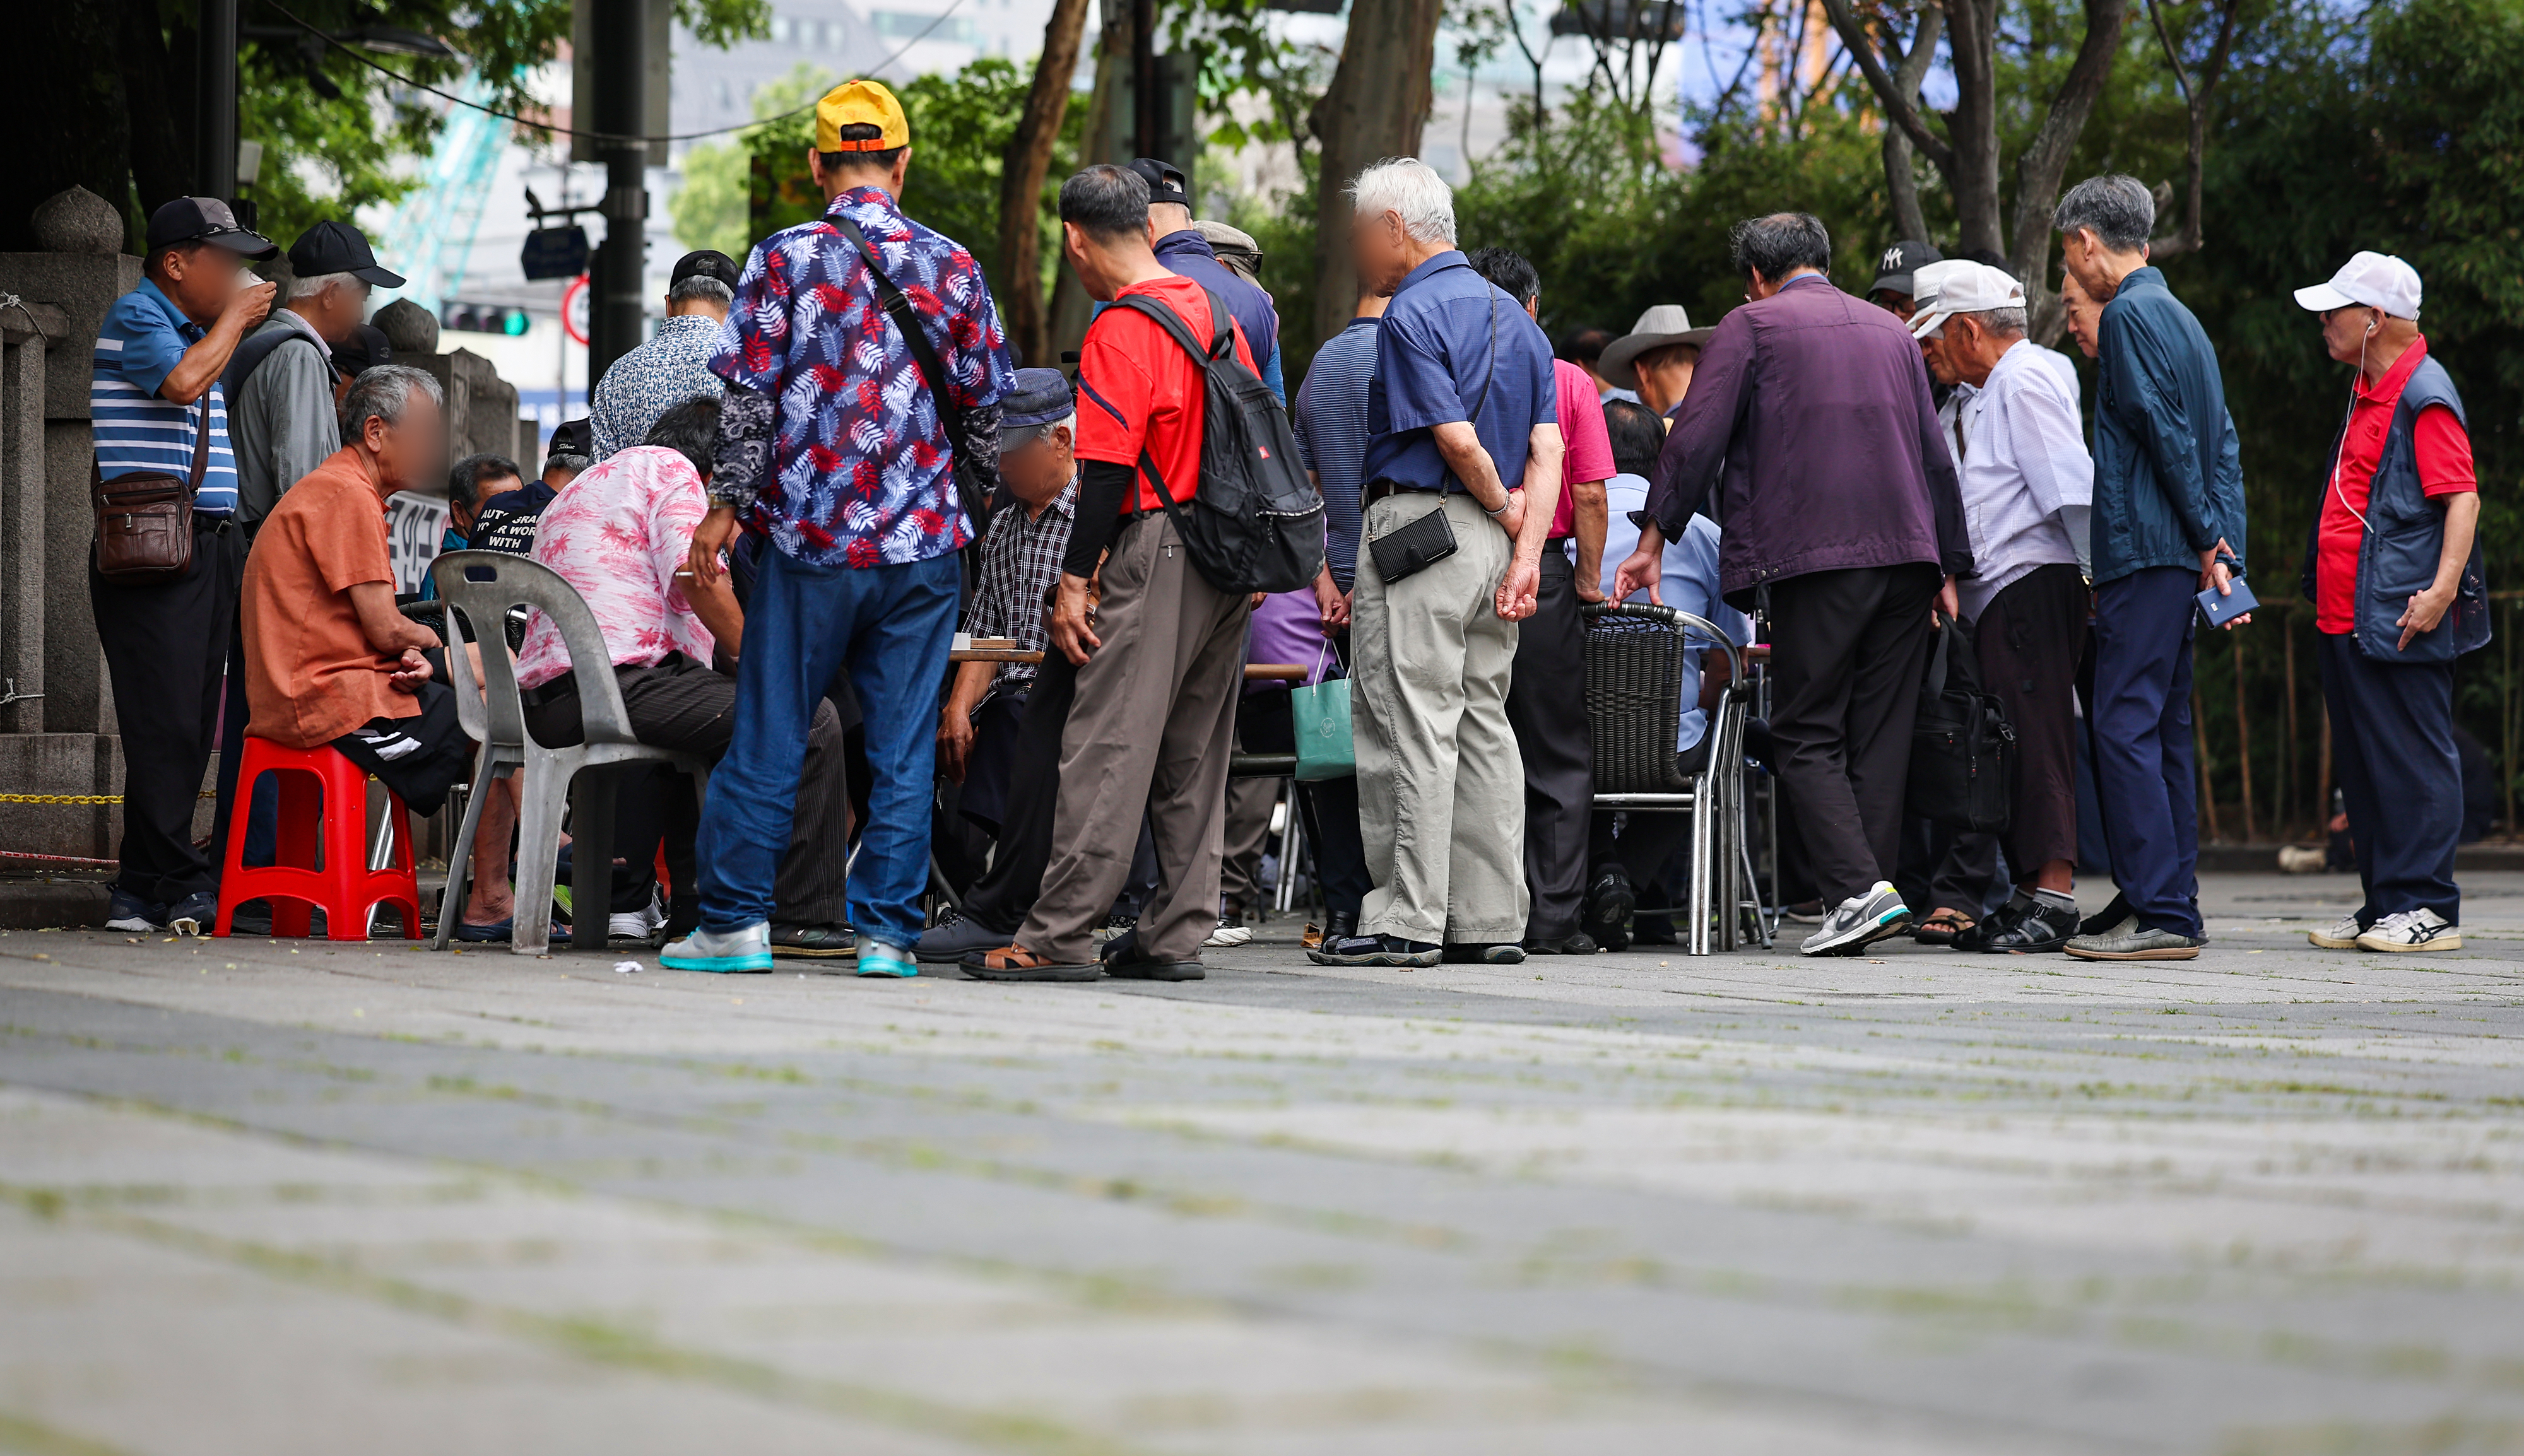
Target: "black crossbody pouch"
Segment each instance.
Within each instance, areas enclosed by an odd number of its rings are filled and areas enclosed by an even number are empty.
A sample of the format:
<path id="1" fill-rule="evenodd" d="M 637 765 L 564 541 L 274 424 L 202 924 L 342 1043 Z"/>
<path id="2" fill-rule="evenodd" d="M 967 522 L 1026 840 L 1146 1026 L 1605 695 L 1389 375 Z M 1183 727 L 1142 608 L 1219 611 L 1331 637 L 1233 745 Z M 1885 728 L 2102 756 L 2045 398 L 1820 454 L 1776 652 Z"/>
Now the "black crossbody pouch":
<path id="1" fill-rule="evenodd" d="M 1368 551 L 1382 580 L 1389 586 L 1456 553 L 1458 544 L 1444 511 L 1440 495 L 1440 506 L 1412 522 L 1368 542 Z M 1477 421 L 1494 374 L 1496 359 L 1496 302 L 1493 294 L 1490 319 L 1491 331 L 1489 362 L 1481 388 L 1467 416 Z"/>

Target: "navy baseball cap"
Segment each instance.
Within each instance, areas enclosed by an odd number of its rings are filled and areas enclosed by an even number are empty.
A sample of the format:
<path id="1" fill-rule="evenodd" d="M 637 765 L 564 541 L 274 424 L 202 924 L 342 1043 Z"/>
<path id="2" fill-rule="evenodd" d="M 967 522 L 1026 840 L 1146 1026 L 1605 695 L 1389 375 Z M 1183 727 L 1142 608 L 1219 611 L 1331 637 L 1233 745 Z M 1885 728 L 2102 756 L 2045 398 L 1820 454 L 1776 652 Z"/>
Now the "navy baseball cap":
<path id="1" fill-rule="evenodd" d="M 1184 171 L 1175 166 L 1153 158 L 1138 158 L 1129 164 L 1130 170 L 1136 172 L 1147 183 L 1150 203 L 1190 207 Z"/>
<path id="2" fill-rule="evenodd" d="M 218 198 L 179 197 L 161 206 L 151 215 L 146 237 L 151 254 L 186 242 L 207 242 L 257 261 L 274 258 L 280 250 L 268 238 L 241 226 L 227 203 Z"/>
<path id="3" fill-rule="evenodd" d="M 1868 290 L 1869 296 L 1881 291 L 1889 291 L 1907 296 L 1915 295 L 1914 274 L 1917 268 L 1929 264 L 1946 261 L 1944 255 L 1927 242 L 1904 240 L 1891 244 L 1880 257 L 1878 275 Z"/>
<path id="4" fill-rule="evenodd" d="M 327 220 L 313 225 L 291 246 L 288 255 L 293 275 L 301 278 L 345 272 L 377 287 L 395 288 L 403 285 L 406 278 L 379 266 L 366 239 L 357 228 L 341 221 Z"/>
<path id="5" fill-rule="evenodd" d="M 1000 448 L 1003 454 L 1031 442 L 1052 426 L 1068 421 L 1076 412 L 1075 396 L 1068 378 L 1055 368 L 1033 367 L 1016 370 L 1015 387 L 1000 403 Z"/>
<path id="6" fill-rule="evenodd" d="M 555 427 L 547 448 L 547 462 L 557 457 L 571 457 L 584 458 L 592 455 L 592 422 L 586 416 L 560 423 Z"/>

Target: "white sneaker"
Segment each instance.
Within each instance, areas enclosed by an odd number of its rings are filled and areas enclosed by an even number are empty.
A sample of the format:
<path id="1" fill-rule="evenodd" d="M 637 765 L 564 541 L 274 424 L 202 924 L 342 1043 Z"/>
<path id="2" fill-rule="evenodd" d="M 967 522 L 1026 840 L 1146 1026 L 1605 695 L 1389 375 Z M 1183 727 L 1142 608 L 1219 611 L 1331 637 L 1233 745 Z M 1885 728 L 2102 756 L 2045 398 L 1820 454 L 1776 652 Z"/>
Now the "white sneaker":
<path id="1" fill-rule="evenodd" d="M 2366 931 L 2355 914 L 2352 913 L 2325 929 L 2308 932 L 2309 943 L 2316 947 L 2331 949 L 2358 948 L 2358 938 Z"/>
<path id="2" fill-rule="evenodd" d="M 1252 939 L 1253 931 L 1244 925 L 1240 914 L 1232 909 L 1223 906 L 1214 931 L 1202 944 L 1204 948 L 1226 948 L 1242 946 Z"/>
<path id="3" fill-rule="evenodd" d="M 2369 950 L 2391 952 L 2418 952 L 2461 949 L 2463 942 L 2458 927 L 2448 922 L 2431 909 L 2421 908 L 2383 917 L 2355 939 L 2356 946 Z"/>
<path id="4" fill-rule="evenodd" d="M 660 964 L 669 968 L 710 973 L 767 973 L 773 969 L 769 922 L 762 922 L 724 934 L 700 927 L 684 940 L 666 946 L 659 955 Z"/>
<path id="5" fill-rule="evenodd" d="M 1899 933 L 1911 922 L 1912 912 L 1892 884 L 1880 881 L 1867 893 L 1849 898 L 1826 914 L 1820 929 L 1802 943 L 1801 953 L 1809 956 L 1856 952 L 1869 945 Z"/>
<path id="6" fill-rule="evenodd" d="M 648 905 L 637 911 L 611 913 L 608 917 L 608 939 L 633 941 L 645 946 L 653 944 L 666 917 L 655 886 Z"/>

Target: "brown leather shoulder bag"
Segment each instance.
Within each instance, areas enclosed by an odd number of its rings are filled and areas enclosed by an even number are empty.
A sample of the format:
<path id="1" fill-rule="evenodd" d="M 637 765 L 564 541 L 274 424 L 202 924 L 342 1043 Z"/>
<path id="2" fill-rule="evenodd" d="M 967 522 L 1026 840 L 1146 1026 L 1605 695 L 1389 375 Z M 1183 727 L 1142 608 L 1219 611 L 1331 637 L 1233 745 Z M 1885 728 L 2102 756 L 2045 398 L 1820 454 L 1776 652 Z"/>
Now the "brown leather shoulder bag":
<path id="1" fill-rule="evenodd" d="M 208 391 L 200 401 L 189 479 L 162 472 L 136 473 L 104 482 L 100 468 L 92 462 L 92 490 L 96 512 L 95 555 L 97 572 L 107 581 L 127 586 L 170 581 L 190 569 L 193 552 L 193 505 L 206 469 L 208 454 Z"/>

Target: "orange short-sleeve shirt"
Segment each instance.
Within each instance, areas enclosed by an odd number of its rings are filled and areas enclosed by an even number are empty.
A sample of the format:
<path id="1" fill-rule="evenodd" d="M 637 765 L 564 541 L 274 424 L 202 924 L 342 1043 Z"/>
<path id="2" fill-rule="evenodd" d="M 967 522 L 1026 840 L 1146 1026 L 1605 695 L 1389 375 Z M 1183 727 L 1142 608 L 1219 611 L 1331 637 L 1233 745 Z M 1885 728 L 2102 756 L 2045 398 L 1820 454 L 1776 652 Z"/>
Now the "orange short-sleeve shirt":
<path id="1" fill-rule="evenodd" d="M 285 492 L 260 528 L 247 561 L 241 607 L 251 734 L 296 748 L 321 746 L 377 717 L 411 717 L 420 712 L 415 697 L 393 689 L 388 676 L 396 667 L 369 645 L 348 591 L 363 582 L 394 583 L 382 502 L 352 451 L 345 447 Z"/>

